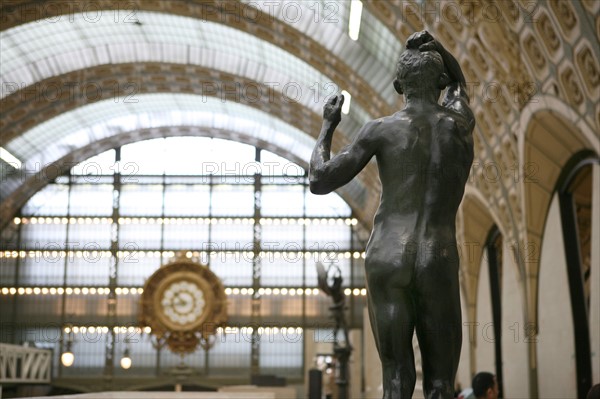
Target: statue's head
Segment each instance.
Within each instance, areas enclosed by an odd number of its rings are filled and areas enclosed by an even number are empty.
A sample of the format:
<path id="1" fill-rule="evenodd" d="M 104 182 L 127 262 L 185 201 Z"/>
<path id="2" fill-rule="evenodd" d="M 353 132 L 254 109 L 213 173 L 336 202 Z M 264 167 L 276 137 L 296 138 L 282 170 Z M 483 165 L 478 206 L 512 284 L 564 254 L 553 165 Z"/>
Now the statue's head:
<path id="1" fill-rule="evenodd" d="M 399 94 L 415 94 L 433 91 L 439 96 L 439 92 L 445 88 L 449 81 L 448 75 L 444 72 L 444 65 L 441 55 L 436 51 L 420 51 L 417 49 L 407 49 L 401 53 L 397 66 L 396 73 L 396 78 L 394 81 L 394 87 Z"/>

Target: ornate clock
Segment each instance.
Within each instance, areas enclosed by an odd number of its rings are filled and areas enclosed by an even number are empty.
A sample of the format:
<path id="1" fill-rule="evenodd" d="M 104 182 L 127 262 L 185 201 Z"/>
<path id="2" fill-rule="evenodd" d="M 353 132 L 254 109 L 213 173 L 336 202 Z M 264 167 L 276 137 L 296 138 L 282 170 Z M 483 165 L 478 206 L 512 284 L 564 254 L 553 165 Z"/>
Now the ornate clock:
<path id="1" fill-rule="evenodd" d="M 140 301 L 139 323 L 144 326 L 149 326 L 159 341 L 164 341 L 172 351 L 181 354 L 195 351 L 199 343 L 205 347 L 218 327 L 223 326 L 227 319 L 226 297 L 223 285 L 216 275 L 205 266 L 185 258 L 176 258 L 175 260 L 161 267 L 146 281 Z"/>

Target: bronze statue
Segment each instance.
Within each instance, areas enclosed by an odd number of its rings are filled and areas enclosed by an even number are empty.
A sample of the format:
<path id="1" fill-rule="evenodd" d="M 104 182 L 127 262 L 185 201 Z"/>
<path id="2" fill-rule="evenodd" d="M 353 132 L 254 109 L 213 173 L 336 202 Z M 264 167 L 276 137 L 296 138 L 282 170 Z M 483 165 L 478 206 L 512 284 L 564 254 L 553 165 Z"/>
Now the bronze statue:
<path id="1" fill-rule="evenodd" d="M 323 263 L 316 263 L 318 282 L 319 288 L 327 295 L 331 297 L 334 303 L 329 309 L 335 322 L 334 333 L 334 343 L 338 345 L 338 332 L 341 327 L 344 335 L 344 340 L 349 346 L 348 330 L 344 315 L 345 305 L 345 295 L 343 291 L 342 284 L 343 280 L 340 269 L 337 265 L 330 265 L 326 271 Z M 331 284 L 328 283 L 328 276 L 331 270 L 333 270 L 333 280 Z"/>
<path id="2" fill-rule="evenodd" d="M 397 92 L 404 95 L 405 107 L 395 114 L 369 122 L 361 128 L 352 143 L 330 158 L 330 151 L 333 132 L 341 120 L 342 95 L 331 98 L 324 107 L 324 120 L 310 163 L 310 188 L 313 193 L 326 194 L 347 183 L 362 170 L 372 157 L 376 157 L 382 188 L 380 205 L 374 219 L 374 226 L 366 251 L 365 266 L 368 290 L 368 305 L 371 323 L 382 365 L 384 398 L 411 398 L 414 389 L 416 377 L 411 336 L 416 329 L 422 357 L 423 388 L 427 398 L 452 398 L 462 339 L 458 274 L 459 262 L 455 231 L 455 220 L 458 207 L 462 199 L 474 155 L 472 133 L 476 121 L 469 105 L 464 76 L 456 59 L 425 30 L 410 36 L 397 64 L 397 75 L 393 83 Z M 448 90 L 440 106 L 437 101 L 444 87 Z"/>
<path id="3" fill-rule="evenodd" d="M 346 399 L 348 396 L 348 361 L 353 349 L 349 340 L 348 328 L 344 314 L 345 310 L 345 296 L 342 286 L 343 280 L 340 269 L 337 265 L 331 264 L 326 271 L 323 263 L 316 263 L 318 282 L 319 288 L 327 295 L 331 297 L 334 304 L 329 308 L 335 322 L 333 338 L 334 353 L 337 360 L 336 384 L 338 385 L 338 399 Z M 337 336 L 341 327 L 344 335 L 344 345 L 340 345 L 340 341 Z M 331 272 L 333 279 L 331 284 L 328 283 L 328 276 Z"/>

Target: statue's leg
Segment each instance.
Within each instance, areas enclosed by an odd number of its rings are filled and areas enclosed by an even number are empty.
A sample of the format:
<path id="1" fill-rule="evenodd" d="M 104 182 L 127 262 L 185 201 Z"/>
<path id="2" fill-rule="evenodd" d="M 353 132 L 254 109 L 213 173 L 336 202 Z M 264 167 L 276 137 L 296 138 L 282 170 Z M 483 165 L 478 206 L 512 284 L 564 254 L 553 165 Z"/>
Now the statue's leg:
<path id="1" fill-rule="evenodd" d="M 416 329 L 422 356 L 423 378 L 423 386 L 426 399 L 448 399 L 454 397 L 454 381 L 459 362 L 462 339 L 460 298 L 458 276 L 458 257 L 449 257 L 444 253 L 429 253 L 423 261 L 419 263 L 416 273 L 415 286 Z"/>
<path id="2" fill-rule="evenodd" d="M 384 399 L 408 399 L 412 397 L 416 379 L 412 341 L 414 329 L 414 307 L 408 289 L 385 287 L 374 287 L 370 285 L 369 302 L 369 310 L 372 328 L 382 364 Z"/>

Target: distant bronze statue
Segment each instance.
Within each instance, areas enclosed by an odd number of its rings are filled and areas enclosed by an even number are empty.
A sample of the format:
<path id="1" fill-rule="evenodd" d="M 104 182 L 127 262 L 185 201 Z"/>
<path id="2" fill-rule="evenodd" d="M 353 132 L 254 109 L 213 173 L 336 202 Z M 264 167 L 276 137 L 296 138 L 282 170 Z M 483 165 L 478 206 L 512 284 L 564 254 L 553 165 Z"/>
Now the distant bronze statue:
<path id="1" fill-rule="evenodd" d="M 338 336 L 338 332 L 341 327 L 344 335 L 344 340 L 348 346 L 349 344 L 348 331 L 344 313 L 345 309 L 345 295 L 343 291 L 342 284 L 343 281 L 339 267 L 335 265 L 330 265 L 327 271 L 322 263 L 317 263 L 316 267 L 319 287 L 325 294 L 331 297 L 334 303 L 329 309 L 335 322 L 334 333 L 334 343 L 339 344 Z M 333 270 L 333 280 L 331 284 L 328 283 L 328 276 L 331 270 Z"/>
<path id="2" fill-rule="evenodd" d="M 344 314 L 345 310 L 345 296 L 342 286 L 343 280 L 340 269 L 337 265 L 331 264 L 326 271 L 323 263 L 316 263 L 318 282 L 319 288 L 327 295 L 331 297 L 334 303 L 329 309 L 335 322 L 333 338 L 334 353 L 337 360 L 336 384 L 338 385 L 338 399 L 344 399 L 348 398 L 348 361 L 353 348 L 350 344 L 348 332 L 348 328 Z M 338 337 L 338 333 L 341 328 L 344 335 L 344 345 L 341 345 Z M 333 281 L 330 285 L 328 281 L 328 277 L 332 270 Z"/>
<path id="3" fill-rule="evenodd" d="M 346 184 L 361 171 L 372 157 L 376 156 L 382 188 L 381 200 L 367 248 L 365 265 L 368 291 L 368 305 L 371 323 L 382 364 L 384 398 L 411 398 L 416 380 L 412 342 L 413 333 L 416 328 L 422 359 L 424 393 L 427 398 L 452 398 L 462 339 L 458 274 L 459 262 L 455 231 L 456 213 L 462 198 L 474 155 L 472 134 L 475 122 L 469 103 L 464 76 L 456 59 L 425 30 L 410 36 L 398 62 L 396 78 L 393 83 L 397 92 L 404 95 L 405 107 L 395 114 L 369 122 L 359 131 L 352 143 L 330 158 L 330 151 L 333 132 L 341 120 L 341 109 L 344 99 L 342 95 L 331 98 L 324 107 L 324 121 L 310 163 L 310 188 L 313 193 L 326 194 Z M 442 90 L 447 87 L 447 92 L 440 106 L 438 100 Z"/>

